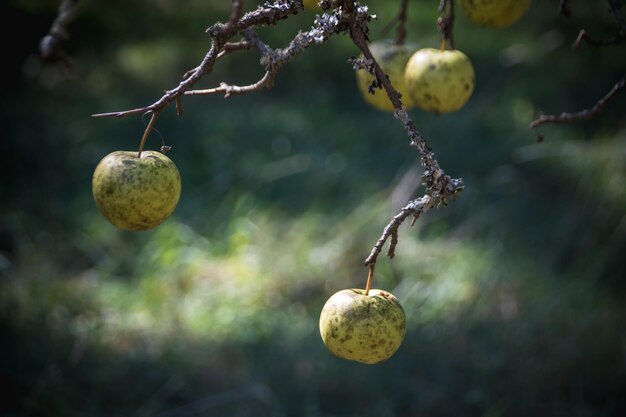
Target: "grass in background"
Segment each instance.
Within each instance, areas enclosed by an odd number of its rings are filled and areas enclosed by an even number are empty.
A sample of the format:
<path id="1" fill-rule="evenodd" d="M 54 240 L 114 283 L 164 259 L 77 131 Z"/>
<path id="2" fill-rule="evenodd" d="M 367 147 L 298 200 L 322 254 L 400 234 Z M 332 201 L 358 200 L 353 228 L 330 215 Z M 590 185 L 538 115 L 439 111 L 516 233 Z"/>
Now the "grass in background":
<path id="1" fill-rule="evenodd" d="M 2 283 L 0 303 L 6 338 L 4 359 L 19 360 L 2 366 L 17 384 L 13 386 L 18 415 L 244 415 L 364 416 L 429 414 L 442 415 L 570 415 L 571 409 L 583 415 L 602 409 L 609 416 L 622 409 L 617 393 L 626 377 L 620 341 L 626 310 L 612 296 L 589 281 L 554 274 L 542 264 L 473 239 L 443 236 L 421 240 L 420 226 L 401 230 L 397 257 L 392 261 L 380 258 L 375 285 L 394 292 L 404 305 L 408 319 L 407 338 L 396 356 L 379 366 L 366 366 L 337 359 L 324 349 L 316 325 L 323 302 L 337 289 L 363 286 L 367 271 L 359 265 L 372 240 L 389 217 L 386 196 L 373 197 L 341 219 L 312 212 L 285 219 L 270 210 L 257 210 L 247 196 L 241 198 L 221 236 L 207 238 L 179 220 L 171 219 L 155 231 L 137 235 L 116 230 L 97 215 L 84 224 L 76 242 L 94 262 L 93 267 L 70 273 L 36 246 Z"/>
<path id="2" fill-rule="evenodd" d="M 626 414 L 623 397 L 626 377 L 623 293 L 625 225 L 624 129 L 619 98 L 594 123 L 542 128 L 546 141 L 538 145 L 525 125 L 536 111 L 577 110 L 591 104 L 605 89 L 597 68 L 620 72 L 620 57 L 606 49 L 585 49 L 573 54 L 567 42 L 582 24 L 571 18 L 556 32 L 552 5 L 536 4 L 525 21 L 498 36 L 483 28 L 470 27 L 459 14 L 456 43 L 473 58 L 479 75 L 476 93 L 466 108 L 452 115 L 435 116 L 414 110 L 411 115 L 450 175 L 464 177 L 467 188 L 449 207 L 426 214 L 414 227 L 402 226 L 396 259 L 379 258 L 375 285 L 395 293 L 409 316 L 407 337 L 399 352 L 386 363 L 370 367 L 337 359 L 326 351 L 317 332 L 317 318 L 325 299 L 340 289 L 364 285 L 367 270 L 360 265 L 395 210 L 416 194 L 398 185 L 405 174 L 418 176 L 417 157 L 394 118 L 366 107 L 359 96 L 347 58 L 357 53 L 346 38 L 337 38 L 300 56 L 282 70 L 272 91 L 225 100 L 219 96 L 185 100 L 185 117 L 164 113 L 158 124 L 183 175 L 183 196 L 174 216 L 153 232 L 134 234 L 115 230 L 97 212 L 90 195 L 90 177 L 97 161 L 113 149 L 135 149 L 144 127 L 139 119 L 91 120 L 90 113 L 135 107 L 152 101 L 198 61 L 207 44 L 203 32 L 209 19 L 228 18 L 226 2 L 215 2 L 213 15 L 199 3 L 167 14 L 168 1 L 147 9 L 142 2 L 90 4 L 73 27 L 77 77 L 65 78 L 57 67 L 43 66 L 31 57 L 20 63 L 19 91 L 3 100 L 6 143 L 0 168 L 12 174 L 1 186 L 0 244 L 12 250 L 0 253 L 0 388 L 0 414 L 54 416 L 438 416 L 617 416 Z M 205 86 L 221 81 L 252 81 L 258 78 L 257 57 L 241 54 L 223 60 Z M 424 46 L 435 46 L 436 2 L 412 5 L 409 33 Z M 280 46 L 299 28 L 310 26 L 311 14 L 302 14 L 278 31 L 266 30 L 271 46 Z M 398 11 L 372 3 L 379 17 L 374 34 Z M 547 61 L 572 70 L 556 79 L 544 69 Z M 160 147 L 158 136 L 151 137 L 150 147 Z M 129 19 L 133 10 L 146 19 Z"/>

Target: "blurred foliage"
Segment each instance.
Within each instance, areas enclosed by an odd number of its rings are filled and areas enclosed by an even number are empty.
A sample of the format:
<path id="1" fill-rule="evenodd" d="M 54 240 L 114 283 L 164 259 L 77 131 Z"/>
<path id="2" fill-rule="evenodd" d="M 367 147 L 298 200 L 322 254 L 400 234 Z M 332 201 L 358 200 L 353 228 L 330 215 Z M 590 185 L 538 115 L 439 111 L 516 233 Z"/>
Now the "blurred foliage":
<path id="1" fill-rule="evenodd" d="M 419 192 L 409 180 L 421 175 L 416 154 L 393 116 L 369 108 L 360 98 L 348 58 L 359 53 L 344 35 L 308 50 L 282 69 L 272 90 L 236 97 L 190 97 L 183 100 L 185 115 L 178 119 L 170 108 L 156 124 L 183 176 L 183 195 L 174 216 L 153 232 L 120 232 L 101 218 L 91 198 L 90 179 L 98 160 L 115 149 L 136 149 L 145 125 L 141 118 L 91 119 L 90 114 L 146 106 L 179 82 L 181 74 L 198 64 L 210 44 L 203 29 L 230 14 L 228 1 L 82 1 L 67 44 L 74 71 L 38 60 L 35 48 L 55 17 L 57 1 L 8 1 L 0 5 L 6 21 L 5 85 L 0 114 L 4 139 L 0 160 L 0 388 L 1 416 L 408 416 L 618 416 L 626 414 L 626 308 L 622 300 L 626 293 L 626 124 L 623 94 L 593 121 L 539 128 L 546 141 L 538 144 L 526 125 L 538 111 L 554 113 L 589 108 L 623 75 L 626 63 L 623 47 L 570 49 L 581 27 L 598 37 L 610 37 L 616 28 L 604 1 L 572 2 L 572 17 L 556 16 L 558 2 L 534 2 L 526 18 L 510 28 L 496 31 L 471 25 L 459 11 L 455 28 L 456 46 L 472 58 L 477 74 L 477 89 L 464 110 L 439 117 L 414 110 L 411 115 L 449 175 L 464 177 L 467 189 L 448 207 L 425 214 L 414 226 L 402 225 L 396 259 L 379 258 L 375 285 L 397 294 L 408 315 L 408 335 L 398 354 L 385 363 L 370 367 L 333 358 L 321 343 L 316 324 L 322 304 L 336 290 L 363 285 L 367 274 L 361 263 L 395 211 Z M 239 52 L 221 61 L 201 86 L 253 82 L 262 75 L 255 52 Z M 410 2 L 408 38 L 422 46 L 437 46 L 437 1 Z M 315 13 L 306 12 L 259 31 L 270 47 L 284 46 L 297 31 L 309 28 Z M 368 4 L 379 19 L 371 25 L 371 39 L 383 38 L 382 28 L 396 15 L 399 4 L 374 0 Z M 149 147 L 159 149 L 161 138 L 153 133 Z"/>

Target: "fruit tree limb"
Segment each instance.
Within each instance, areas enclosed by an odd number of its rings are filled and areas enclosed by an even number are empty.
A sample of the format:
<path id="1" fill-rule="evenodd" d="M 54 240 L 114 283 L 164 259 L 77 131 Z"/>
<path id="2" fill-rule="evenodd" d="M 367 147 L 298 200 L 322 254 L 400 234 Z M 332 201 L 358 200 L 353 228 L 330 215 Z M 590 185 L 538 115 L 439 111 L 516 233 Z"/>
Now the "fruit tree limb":
<path id="1" fill-rule="evenodd" d="M 227 23 L 216 23 L 206 30 L 211 39 L 210 49 L 197 67 L 187 72 L 177 87 L 167 91 L 159 100 L 148 106 L 124 111 L 96 114 L 95 117 L 118 117 L 151 112 L 152 117 L 141 139 L 144 143 L 158 116 L 169 104 L 176 103 L 177 113 L 182 113 L 181 97 L 188 95 L 201 95 L 222 93 L 226 96 L 251 92 L 271 86 L 275 75 L 281 66 L 302 52 L 310 45 L 324 42 L 334 34 L 349 33 L 354 43 L 361 51 L 364 58 L 358 62 L 376 76 L 376 87 L 383 88 L 394 106 L 394 117 L 401 122 L 410 140 L 410 144 L 418 150 L 424 170 L 423 180 L 426 187 L 425 195 L 410 202 L 387 226 L 365 262 L 372 274 L 376 259 L 386 241 L 390 240 L 388 256 L 393 257 L 398 238 L 398 227 L 408 217 L 412 215 L 416 218 L 433 207 L 446 204 L 448 199 L 454 196 L 463 189 L 463 179 L 452 179 L 442 170 L 423 136 L 419 133 L 402 104 L 400 95 L 376 61 L 368 47 L 368 24 L 374 17 L 369 14 L 367 6 L 360 5 L 352 0 L 341 0 L 340 4 L 333 2 L 335 8 L 317 16 L 310 31 L 298 33 L 286 48 L 272 49 L 261 40 L 254 29 L 260 26 L 273 24 L 302 10 L 301 0 L 275 0 L 273 4 L 267 2 L 253 11 L 243 14 L 242 0 L 233 0 L 231 16 Z M 211 73 L 216 62 L 227 53 L 246 49 L 257 49 L 261 55 L 260 63 L 265 69 L 264 76 L 256 83 L 242 86 L 230 85 L 223 83 L 219 87 L 201 90 L 192 90 L 193 85 L 205 75 Z M 243 36 L 241 40 L 234 42 L 230 40 L 237 35 Z M 328 1 L 324 1 L 324 6 L 328 6 Z"/>
<path id="2" fill-rule="evenodd" d="M 394 107 L 394 117 L 401 122 L 410 140 L 410 145 L 416 147 L 420 155 L 424 173 L 423 177 L 426 187 L 425 195 L 408 203 L 389 223 L 365 260 L 363 265 L 370 266 L 375 264 L 385 242 L 391 238 L 390 246 L 387 255 L 393 258 L 398 238 L 398 228 L 411 214 L 416 218 L 431 208 L 446 204 L 448 199 L 454 196 L 463 189 L 463 179 L 454 179 L 447 175 L 439 165 L 425 139 L 416 128 L 402 103 L 399 94 L 374 58 L 367 44 L 365 27 L 356 20 L 350 27 L 350 34 L 353 41 L 360 50 L 365 60 L 371 63 L 370 69 L 386 93 Z"/>
<path id="3" fill-rule="evenodd" d="M 375 264 L 378 256 L 387 240 L 391 238 L 391 240 L 387 256 L 391 258 L 395 257 L 395 249 L 397 242 L 398 230 L 400 226 L 411 214 L 417 218 L 423 213 L 432 208 L 430 196 L 425 195 L 417 199 L 410 201 L 406 206 L 402 208 L 400 212 L 393 217 L 389 224 L 385 227 L 381 236 L 372 249 L 368 257 L 365 259 L 364 264 L 368 266 Z"/>
<path id="4" fill-rule="evenodd" d="M 394 107 L 394 117 L 402 123 L 409 137 L 411 146 L 415 146 L 420 154 L 422 163 L 425 169 L 425 175 L 428 179 L 428 186 L 435 186 L 435 184 L 441 184 L 450 182 L 451 180 L 440 167 L 425 139 L 419 132 L 410 118 L 400 99 L 398 91 L 394 88 L 389 79 L 374 58 L 368 46 L 363 29 L 357 24 L 353 24 L 350 29 L 350 34 L 354 43 L 361 51 L 366 60 L 371 61 L 371 68 L 374 74 L 381 84 Z"/>
<path id="5" fill-rule="evenodd" d="M 178 99 L 205 75 L 211 73 L 218 58 L 222 57 L 225 51 L 231 51 L 248 48 L 244 43 L 228 44 L 231 38 L 249 28 L 272 24 L 291 15 L 299 13 L 302 9 L 302 1 L 295 1 L 277 0 L 273 3 L 267 3 L 263 6 L 244 14 L 243 9 L 243 4 L 241 0 L 233 0 L 230 20 L 226 23 L 217 23 L 209 27 L 206 31 L 212 39 L 211 47 L 199 65 L 188 73 L 175 89 L 166 91 L 160 99 L 148 106 L 123 111 L 95 114 L 94 117 L 121 117 L 145 113 L 151 111 L 160 112 Z"/>
<path id="6" fill-rule="evenodd" d="M 252 29 L 247 29 L 242 33 L 246 39 L 245 44 L 250 48 L 256 48 L 261 54 L 261 63 L 266 70 L 264 75 L 258 82 L 244 86 L 237 86 L 221 83 L 219 87 L 209 89 L 185 91 L 184 95 L 206 95 L 218 93 L 224 93 L 225 97 L 235 94 L 242 94 L 260 90 L 264 88 L 271 88 L 276 74 L 282 66 L 313 44 L 318 44 L 324 42 L 330 38 L 337 30 L 334 24 L 339 20 L 333 19 L 332 15 L 323 15 L 315 20 L 313 28 L 307 32 L 299 32 L 285 49 L 273 49 L 264 43 Z"/>
<path id="7" fill-rule="evenodd" d="M 557 115 L 551 115 L 539 114 L 537 118 L 529 123 L 529 128 L 535 128 L 547 123 L 562 124 L 591 119 L 601 112 L 610 100 L 625 88 L 626 80 L 626 76 L 623 76 L 611 89 L 607 94 L 598 100 L 592 108 L 586 109 L 576 112 L 563 112 Z M 617 23 L 617 34 L 611 38 L 601 39 L 595 38 L 590 36 L 585 29 L 581 29 L 575 41 L 572 45 L 572 48 L 577 49 L 584 43 L 594 46 L 608 46 L 618 44 L 626 40 L 626 20 L 622 11 L 623 0 L 607 0 L 609 7 L 609 11 Z M 560 0 L 558 11 L 560 15 L 571 16 L 571 10 L 567 0 Z M 543 141 L 543 136 L 537 133 L 537 139 L 539 142 Z"/>
<path id="8" fill-rule="evenodd" d="M 554 123 L 556 124 L 569 123 L 581 120 L 587 120 L 594 117 L 603 110 L 607 103 L 626 88 L 626 76 L 623 76 L 611 89 L 606 95 L 596 102 L 596 103 L 592 108 L 573 113 L 568 113 L 564 112 L 558 115 L 541 115 L 534 120 L 529 124 L 529 128 L 534 128 L 547 123 Z"/>

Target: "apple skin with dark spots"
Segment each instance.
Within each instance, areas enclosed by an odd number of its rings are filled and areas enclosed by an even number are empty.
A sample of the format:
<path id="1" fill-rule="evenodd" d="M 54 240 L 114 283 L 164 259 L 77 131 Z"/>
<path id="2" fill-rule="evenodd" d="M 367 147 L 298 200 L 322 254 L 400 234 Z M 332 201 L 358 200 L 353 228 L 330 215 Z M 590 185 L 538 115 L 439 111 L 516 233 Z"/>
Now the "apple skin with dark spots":
<path id="1" fill-rule="evenodd" d="M 169 217 L 176 207 L 180 197 L 181 189 L 181 181 L 179 172 L 173 161 L 164 154 L 154 151 L 143 151 L 140 158 L 137 151 L 116 151 L 107 155 L 100 161 L 95 170 L 92 181 L 92 191 L 95 202 L 102 214 L 114 225 L 125 230 L 138 231 L 149 230 L 159 225 Z"/>
<path id="2" fill-rule="evenodd" d="M 336 293 L 328 299 L 322 310 L 319 323 L 320 332 L 323 342 L 332 353 L 342 358 L 368 364 L 374 364 L 389 359 L 398 349 L 403 342 L 406 331 L 406 317 L 403 309 L 397 298 L 389 292 L 377 289 L 371 289 L 367 296 L 364 289 L 345 289 Z"/>
<path id="3" fill-rule="evenodd" d="M 423 48 L 414 53 L 407 63 L 404 76 L 407 90 L 416 106 L 423 110 L 439 113 L 452 112 L 461 109 L 471 97 L 475 86 L 475 74 L 473 66 L 469 58 L 462 52 L 458 50 L 443 50 L 431 48 Z"/>

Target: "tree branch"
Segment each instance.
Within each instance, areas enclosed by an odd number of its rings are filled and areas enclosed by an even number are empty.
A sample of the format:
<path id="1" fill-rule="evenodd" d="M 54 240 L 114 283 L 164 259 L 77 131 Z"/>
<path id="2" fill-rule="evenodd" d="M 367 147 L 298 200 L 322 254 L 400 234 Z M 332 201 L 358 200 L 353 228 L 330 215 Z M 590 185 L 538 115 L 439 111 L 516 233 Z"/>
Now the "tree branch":
<path id="1" fill-rule="evenodd" d="M 573 113 L 568 113 L 564 112 L 559 115 L 541 115 L 529 124 L 529 128 L 534 128 L 547 123 L 553 123 L 558 124 L 575 122 L 575 121 L 591 119 L 601 112 L 609 101 L 626 88 L 626 76 L 624 76 L 616 83 L 608 93 L 597 102 L 592 108 Z"/>
<path id="2" fill-rule="evenodd" d="M 571 15 L 571 10 L 568 3 L 569 0 L 560 0 L 559 3 L 558 14 L 563 16 L 570 17 Z"/>
<path id="3" fill-rule="evenodd" d="M 371 53 L 367 44 L 365 28 L 367 20 L 355 19 L 350 28 L 350 34 L 354 43 L 361 51 L 365 59 L 371 63 L 370 69 L 386 92 L 395 109 L 394 117 L 401 122 L 410 140 L 410 145 L 416 147 L 420 155 L 422 165 L 425 169 L 423 177 L 426 187 L 426 194 L 418 199 L 413 200 L 406 205 L 399 214 L 394 217 L 384 230 L 382 235 L 374 246 L 370 254 L 364 261 L 364 265 L 369 266 L 375 264 L 385 242 L 391 237 L 391 243 L 388 253 L 390 257 L 394 256 L 397 239 L 397 229 L 410 214 L 416 217 L 432 208 L 447 203 L 448 198 L 453 197 L 463 189 L 463 179 L 452 179 L 441 169 L 425 139 L 416 128 L 405 109 L 396 90 Z"/>
<path id="4" fill-rule="evenodd" d="M 423 213 L 433 207 L 430 204 L 430 197 L 426 195 L 411 201 L 396 214 L 390 222 L 384 229 L 382 234 L 372 249 L 369 255 L 364 261 L 364 265 L 368 266 L 375 264 L 378 256 L 387 240 L 391 237 L 392 239 L 392 243 L 389 248 L 388 255 L 391 259 L 395 254 L 395 247 L 397 243 L 398 228 L 411 215 L 418 217 Z M 396 240 L 394 243 L 394 235 Z"/>
<path id="5" fill-rule="evenodd" d="M 54 21 L 47 35 L 39 41 L 39 53 L 42 59 L 50 61 L 60 61 L 65 65 L 66 69 L 71 70 L 72 66 L 69 57 L 63 48 L 63 44 L 69 37 L 68 25 L 72 22 L 75 16 L 79 0 L 63 0 L 59 7 L 57 16 Z"/>
<path id="6" fill-rule="evenodd" d="M 609 4 L 609 10 L 618 24 L 618 30 L 616 35 L 607 39 L 599 39 L 589 36 L 585 29 L 581 29 L 575 41 L 572 46 L 576 50 L 585 42 L 593 46 L 607 46 L 619 44 L 626 39 L 626 20 L 622 11 L 622 0 L 607 0 Z"/>
<path id="7" fill-rule="evenodd" d="M 253 84 L 242 86 L 225 84 L 221 82 L 219 87 L 207 89 L 185 91 L 184 95 L 209 95 L 219 93 L 224 93 L 224 98 L 228 98 L 232 95 L 236 95 L 258 91 L 264 88 L 271 88 L 273 83 L 274 74 L 268 70 L 260 80 Z"/>
<path id="8" fill-rule="evenodd" d="M 396 32 L 396 37 L 394 43 L 397 45 L 403 45 L 407 35 L 406 28 L 406 23 L 408 16 L 408 0 L 401 0 L 400 10 L 397 16 L 384 27 L 382 31 L 383 33 L 387 33 L 396 23 L 398 26 Z"/>
<path id="9" fill-rule="evenodd" d="M 178 86 L 166 92 L 159 100 L 148 106 L 124 111 L 97 114 L 93 117 L 118 117 L 148 112 L 153 112 L 151 121 L 142 138 L 146 138 L 156 118 L 164 108 L 175 102 L 178 113 L 182 112 L 181 97 L 189 95 L 205 95 L 222 93 L 227 97 L 233 94 L 243 94 L 271 87 L 275 75 L 281 66 L 305 50 L 310 45 L 325 42 L 331 35 L 347 32 L 364 56 L 363 60 L 353 60 L 353 65 L 362 65 L 376 76 L 377 84 L 385 90 L 395 109 L 394 116 L 403 126 L 410 140 L 410 144 L 418 150 L 424 171 L 422 178 L 426 187 L 425 195 L 408 203 L 385 229 L 365 262 L 372 272 L 379 253 L 387 240 L 391 239 L 388 256 L 393 257 L 398 240 L 398 228 L 406 218 L 412 215 L 415 219 L 431 208 L 446 204 L 448 199 L 454 196 L 463 189 L 463 179 L 452 179 L 442 170 L 423 136 L 419 133 L 402 104 L 399 94 L 374 58 L 368 46 L 368 23 L 374 18 L 368 12 L 367 6 L 362 6 L 352 0 L 342 0 L 338 7 L 317 17 L 311 30 L 298 33 L 286 48 L 273 50 L 261 40 L 254 29 L 262 25 L 272 24 L 300 11 L 303 7 L 299 0 L 277 0 L 273 3 L 266 3 L 255 10 L 244 14 L 240 0 L 233 0 L 231 18 L 226 24 L 218 23 L 208 28 L 207 32 L 212 39 L 211 47 L 200 64 L 192 70 L 187 72 Z M 223 84 L 215 88 L 196 90 L 190 89 L 198 80 L 212 71 L 217 60 L 229 52 L 255 48 L 261 53 L 260 64 L 266 69 L 263 77 L 255 83 L 242 86 Z M 237 33 L 244 37 L 240 42 L 229 42 Z"/>
<path id="10" fill-rule="evenodd" d="M 93 117 L 121 117 L 140 114 L 150 111 L 160 112 L 179 98 L 204 76 L 212 72 L 215 62 L 227 52 L 248 48 L 248 45 L 241 43 L 229 44 L 228 40 L 247 29 L 274 23 L 291 15 L 296 14 L 302 10 L 302 2 L 277 0 L 273 3 L 266 3 L 264 7 L 259 7 L 253 11 L 243 14 L 242 2 L 238 0 L 233 0 L 231 16 L 227 23 L 217 23 L 209 27 L 206 31 L 212 39 L 211 47 L 200 64 L 192 70 L 186 73 L 184 78 L 177 87 L 168 91 L 157 101 L 147 106 L 123 111 L 94 114 Z"/>
<path id="11" fill-rule="evenodd" d="M 184 93 L 186 95 L 206 95 L 218 93 L 224 93 L 226 98 L 234 94 L 242 94 L 260 90 L 264 88 L 271 88 L 276 74 L 283 65 L 301 53 L 309 46 L 325 42 L 332 35 L 336 32 L 336 28 L 332 23 L 333 19 L 326 15 L 315 20 L 315 24 L 310 31 L 298 33 L 286 48 L 280 49 L 273 49 L 264 43 L 252 29 L 246 29 L 243 34 L 246 39 L 245 44 L 250 48 L 257 48 L 261 54 L 260 62 L 265 67 L 266 71 L 263 77 L 255 83 L 245 86 L 235 86 L 221 83 L 219 87 L 201 90 L 191 90 Z"/>
<path id="12" fill-rule="evenodd" d="M 613 37 L 605 39 L 601 39 L 593 38 L 589 35 L 585 29 L 581 29 L 575 41 L 572 45 L 572 49 L 576 49 L 580 48 L 583 42 L 593 46 L 608 46 L 620 44 L 626 38 L 624 34 L 619 34 Z"/>

